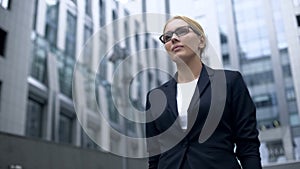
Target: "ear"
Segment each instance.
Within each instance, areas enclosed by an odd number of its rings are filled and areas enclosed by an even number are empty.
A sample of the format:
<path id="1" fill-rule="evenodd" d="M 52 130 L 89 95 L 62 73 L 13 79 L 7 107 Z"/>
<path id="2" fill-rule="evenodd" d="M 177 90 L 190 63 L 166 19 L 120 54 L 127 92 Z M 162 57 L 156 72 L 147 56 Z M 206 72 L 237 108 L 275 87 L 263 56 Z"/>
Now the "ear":
<path id="1" fill-rule="evenodd" d="M 204 36 L 202 35 L 200 35 L 200 41 L 199 48 L 201 49 L 205 48 L 206 44 L 206 40 Z"/>

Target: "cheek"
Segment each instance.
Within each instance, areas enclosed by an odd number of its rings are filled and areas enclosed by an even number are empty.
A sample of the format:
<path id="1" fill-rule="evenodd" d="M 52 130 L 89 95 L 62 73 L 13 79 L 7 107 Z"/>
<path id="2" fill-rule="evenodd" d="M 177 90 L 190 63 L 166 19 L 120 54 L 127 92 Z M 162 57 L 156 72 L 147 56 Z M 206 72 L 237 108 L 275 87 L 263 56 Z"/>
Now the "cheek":
<path id="1" fill-rule="evenodd" d="M 189 38 L 191 39 L 184 41 L 186 42 L 183 42 L 186 46 L 192 50 L 192 51 L 197 52 L 198 48 L 200 44 L 199 40 L 195 38 Z"/>
<path id="2" fill-rule="evenodd" d="M 171 50 L 171 45 L 172 44 L 169 43 L 165 44 L 165 50 L 168 52 L 172 51 Z"/>

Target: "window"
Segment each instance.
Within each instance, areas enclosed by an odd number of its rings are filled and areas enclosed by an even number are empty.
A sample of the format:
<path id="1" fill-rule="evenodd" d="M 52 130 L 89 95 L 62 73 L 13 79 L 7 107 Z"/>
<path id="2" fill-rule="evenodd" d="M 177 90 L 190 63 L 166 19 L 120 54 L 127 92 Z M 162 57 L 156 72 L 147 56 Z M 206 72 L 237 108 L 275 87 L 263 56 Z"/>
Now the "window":
<path id="1" fill-rule="evenodd" d="M 300 15 L 297 15 L 296 18 L 298 27 L 300 27 Z"/>
<path id="2" fill-rule="evenodd" d="M 83 129 L 82 131 L 81 138 L 82 146 L 83 148 L 96 149 L 100 149 L 100 147 L 91 139 L 94 137 L 90 137 Z M 90 131 L 89 134 L 91 133 Z"/>
<path id="3" fill-rule="evenodd" d="M 268 151 L 268 161 L 271 162 L 278 162 L 279 158 L 283 156 L 285 156 L 285 152 L 282 140 L 277 140 L 275 141 L 271 141 L 266 143 L 266 144 Z"/>
<path id="4" fill-rule="evenodd" d="M 222 58 L 224 66 L 225 65 L 229 65 L 230 63 L 230 61 L 229 54 L 222 54 Z"/>
<path id="5" fill-rule="evenodd" d="M 107 57 L 103 57 L 103 58 L 100 63 L 99 69 L 98 73 L 99 71 L 99 77 L 100 75 L 99 79 L 100 77 L 100 81 L 107 79 L 107 63 L 108 65 L 107 61 L 108 63 Z"/>
<path id="6" fill-rule="evenodd" d="M 91 38 L 93 31 L 92 27 L 88 25 L 85 25 L 84 30 L 84 41 L 85 45 L 84 50 L 83 63 L 87 64 L 89 66 L 86 68 L 91 68 L 91 65 L 90 67 L 92 60 L 92 47 L 93 43 L 87 43 L 89 39 L 90 38 Z"/>
<path id="7" fill-rule="evenodd" d="M 111 91 L 111 87 L 112 87 L 109 83 L 106 87 L 106 92 L 107 90 L 106 96 L 108 101 L 108 105 L 109 117 L 110 123 L 111 121 L 113 125 L 117 125 L 119 122 L 119 117 L 118 110 L 116 109 L 114 101 L 112 97 L 113 97 Z"/>
<path id="8" fill-rule="evenodd" d="M 6 41 L 7 36 L 7 32 L 0 28 L 0 38 L 1 36 L 0 41 L 0 56 L 4 57 L 5 53 Z"/>
<path id="9" fill-rule="evenodd" d="M 0 6 L 5 9 L 9 9 L 10 7 L 10 0 L 0 0 Z"/>
<path id="10" fill-rule="evenodd" d="M 226 35 L 223 33 L 221 33 L 220 36 L 221 44 L 228 43 L 228 39 Z"/>
<path id="11" fill-rule="evenodd" d="M 264 71 L 266 72 L 257 73 L 246 75 L 245 74 L 244 79 L 247 85 L 251 86 L 255 86 L 269 84 L 274 82 L 274 78 L 273 73 L 272 71 Z"/>
<path id="12" fill-rule="evenodd" d="M 85 12 L 87 16 L 92 17 L 92 11 L 91 4 L 91 0 L 86 0 L 85 3 Z"/>
<path id="13" fill-rule="evenodd" d="M 72 98 L 72 82 L 73 74 L 74 60 L 73 60 L 69 58 L 64 57 L 63 60 L 59 60 L 60 64 L 59 65 L 59 74 L 60 92 L 62 93 L 70 98 Z"/>
<path id="14" fill-rule="evenodd" d="M 104 26 L 106 21 L 105 20 L 106 17 L 105 12 L 105 8 L 106 10 L 104 0 L 99 0 L 99 8 L 100 12 L 99 10 L 100 16 L 99 14 L 100 22 L 100 26 Z"/>
<path id="15" fill-rule="evenodd" d="M 113 23 L 113 34 L 115 42 L 117 39 L 118 41 L 119 35 L 119 31 L 118 33 L 119 29 L 118 30 L 119 26 L 118 23 L 120 23 L 115 21 L 117 18 L 118 20 L 118 14 L 116 10 L 113 10 L 112 13 L 112 18 L 114 22 Z"/>
<path id="16" fill-rule="evenodd" d="M 286 89 L 286 96 L 287 100 L 290 100 L 288 101 L 292 100 L 296 100 L 296 95 L 294 89 L 295 88 L 288 88 L 290 89 Z"/>
<path id="17" fill-rule="evenodd" d="M 27 110 L 26 129 L 26 136 L 38 138 L 40 138 L 42 137 L 42 133 L 43 115 L 43 109 L 44 105 L 41 103 L 33 99 L 29 98 L 28 101 L 27 106 Z"/>
<path id="18" fill-rule="evenodd" d="M 140 25 L 136 20 L 135 23 L 135 43 L 136 51 L 140 51 L 140 39 L 139 35 L 140 29 Z"/>
<path id="19" fill-rule="evenodd" d="M 125 33 L 125 42 L 127 51 L 129 52 L 131 47 L 130 43 L 130 39 L 129 35 L 130 33 L 129 26 L 129 22 L 130 21 L 126 20 L 124 22 L 124 27 L 125 31 L 124 29 Z"/>
<path id="20" fill-rule="evenodd" d="M 2 93 L 2 81 L 0 81 L 0 113 L 1 111 L 1 107 Z"/>
<path id="21" fill-rule="evenodd" d="M 125 122 L 125 126 L 127 131 L 125 131 L 127 132 L 122 134 L 129 134 L 130 136 L 134 136 L 136 133 L 136 124 L 135 126 L 136 123 L 132 121 L 125 118 L 124 117 Z"/>
<path id="22" fill-rule="evenodd" d="M 34 5 L 34 9 L 33 22 L 33 26 L 32 24 L 33 31 L 36 31 L 37 27 L 36 29 L 37 22 L 37 18 L 38 6 L 38 2 L 40 1 L 36 0 L 35 0 Z"/>
<path id="23" fill-rule="evenodd" d="M 30 73 L 31 77 L 32 77 L 44 84 L 46 84 L 47 76 L 47 71 L 46 56 L 45 41 L 38 37 L 34 42 L 34 44 L 32 52 L 32 56 L 31 61 L 32 59 Z"/>
<path id="24" fill-rule="evenodd" d="M 257 107 L 257 108 L 264 107 L 272 106 L 274 103 L 272 102 L 274 102 L 271 96 L 272 95 L 265 94 L 267 95 L 262 95 L 253 97 L 253 100 L 255 104 Z"/>
<path id="25" fill-rule="evenodd" d="M 73 131 L 72 133 L 73 123 L 73 117 L 68 114 L 64 112 L 62 112 L 60 113 L 59 122 L 59 142 L 64 143 L 72 143 Z"/>
<path id="26" fill-rule="evenodd" d="M 300 118 L 298 113 L 296 112 L 297 113 L 290 114 L 290 124 L 293 126 L 299 126 L 300 124 Z"/>
<path id="27" fill-rule="evenodd" d="M 289 77 L 293 76 L 292 75 L 291 69 L 290 65 L 285 65 L 281 67 L 283 68 L 282 69 L 284 78 Z"/>
<path id="28" fill-rule="evenodd" d="M 69 11 L 67 14 L 67 30 L 66 35 L 65 48 L 65 52 L 68 57 L 75 58 L 76 46 L 76 21 L 76 16 L 72 15 Z"/>
<path id="29" fill-rule="evenodd" d="M 55 45 L 56 45 L 57 37 L 57 31 L 58 13 L 58 3 L 55 5 L 48 5 L 47 7 L 46 24 L 45 37 L 49 42 L 50 44 Z"/>

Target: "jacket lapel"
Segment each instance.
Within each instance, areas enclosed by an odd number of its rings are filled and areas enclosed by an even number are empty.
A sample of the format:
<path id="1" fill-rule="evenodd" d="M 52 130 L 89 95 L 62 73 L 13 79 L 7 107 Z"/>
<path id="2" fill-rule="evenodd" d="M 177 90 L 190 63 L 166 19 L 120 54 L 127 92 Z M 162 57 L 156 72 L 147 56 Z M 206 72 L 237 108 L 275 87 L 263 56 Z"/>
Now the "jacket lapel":
<path id="1" fill-rule="evenodd" d="M 165 87 L 166 94 L 168 103 L 167 103 L 170 109 L 171 109 L 172 115 L 175 119 L 178 115 L 177 102 L 176 98 L 177 92 L 177 83 L 175 78 L 177 77 L 177 73 L 174 78 L 171 79 L 170 83 L 166 84 Z"/>
<path id="2" fill-rule="evenodd" d="M 203 65 L 200 76 L 198 80 L 196 88 L 189 106 L 188 111 L 188 130 L 190 130 L 193 125 L 194 124 L 197 117 L 198 112 L 199 114 L 200 99 L 203 93 L 210 83 L 210 79 L 212 78 L 214 74 L 214 70 L 210 68 L 203 64 Z"/>
<path id="3" fill-rule="evenodd" d="M 200 76 L 198 80 L 196 88 L 190 103 L 188 110 L 188 130 L 192 127 L 191 124 L 194 124 L 197 115 L 199 110 L 200 100 L 200 98 L 203 93 L 210 83 L 210 79 L 213 75 L 214 74 L 214 70 L 210 68 L 203 64 L 203 65 Z M 171 115 L 174 120 L 178 117 L 177 100 L 176 98 L 177 94 L 177 80 L 176 82 L 177 76 L 177 72 L 174 77 L 168 82 L 170 83 L 165 84 L 164 88 L 168 103 L 167 103 L 172 115 Z M 178 120 L 176 120 L 177 125 L 181 128 Z"/>

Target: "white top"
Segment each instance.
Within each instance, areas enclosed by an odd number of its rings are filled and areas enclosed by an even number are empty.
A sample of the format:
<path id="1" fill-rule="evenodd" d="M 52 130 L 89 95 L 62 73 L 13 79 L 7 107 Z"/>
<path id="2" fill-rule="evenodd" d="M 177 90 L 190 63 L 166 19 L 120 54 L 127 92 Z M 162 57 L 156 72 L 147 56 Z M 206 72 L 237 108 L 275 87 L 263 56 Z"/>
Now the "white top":
<path id="1" fill-rule="evenodd" d="M 185 83 L 177 83 L 177 97 L 176 95 L 177 101 L 177 105 L 181 127 L 183 129 L 187 129 L 187 111 L 193 95 L 194 94 L 198 79 L 193 80 L 193 81 Z"/>

